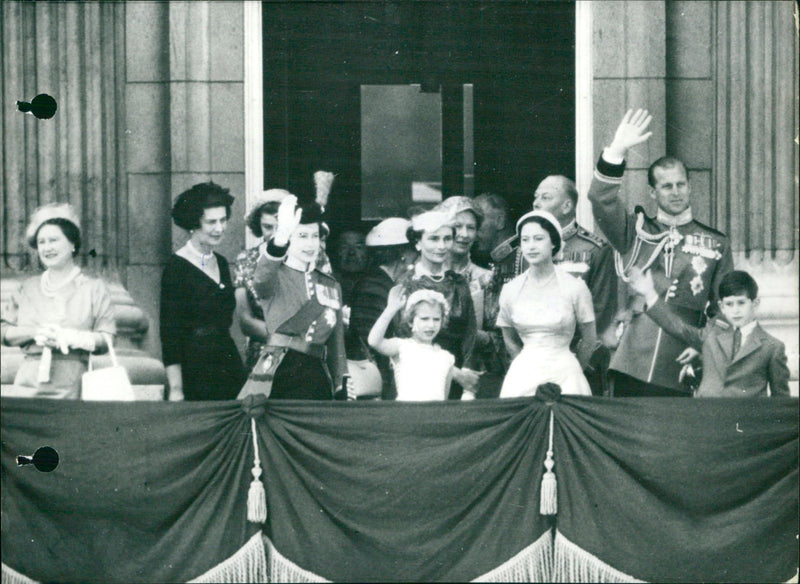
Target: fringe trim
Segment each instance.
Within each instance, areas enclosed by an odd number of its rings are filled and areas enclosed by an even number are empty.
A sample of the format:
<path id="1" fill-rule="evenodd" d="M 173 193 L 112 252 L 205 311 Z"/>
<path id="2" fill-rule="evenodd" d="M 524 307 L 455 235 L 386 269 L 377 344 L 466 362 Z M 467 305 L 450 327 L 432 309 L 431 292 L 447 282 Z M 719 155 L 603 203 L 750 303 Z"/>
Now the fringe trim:
<path id="1" fill-rule="evenodd" d="M 14 570 L 3 562 L 2 564 L 2 584 L 38 584 L 36 581 Z"/>
<path id="2" fill-rule="evenodd" d="M 232 556 L 200 576 L 190 581 L 200 583 L 226 583 L 268 582 L 268 570 L 264 545 L 260 531 L 251 537 L 249 541 Z"/>
<path id="3" fill-rule="evenodd" d="M 306 583 L 329 582 L 331 581 L 298 566 L 278 552 L 271 540 L 265 535 L 263 535 L 263 544 L 266 549 L 268 572 L 268 579 L 261 580 L 265 582 L 289 582 Z"/>
<path id="4" fill-rule="evenodd" d="M 613 583 L 644 582 L 611 567 L 592 554 L 576 545 L 556 530 L 554 548 L 554 555 L 553 582 L 594 582 Z"/>
<path id="5" fill-rule="evenodd" d="M 552 530 L 547 530 L 540 538 L 498 567 L 471 581 L 475 582 L 550 582 L 552 578 L 553 562 L 553 535 Z"/>

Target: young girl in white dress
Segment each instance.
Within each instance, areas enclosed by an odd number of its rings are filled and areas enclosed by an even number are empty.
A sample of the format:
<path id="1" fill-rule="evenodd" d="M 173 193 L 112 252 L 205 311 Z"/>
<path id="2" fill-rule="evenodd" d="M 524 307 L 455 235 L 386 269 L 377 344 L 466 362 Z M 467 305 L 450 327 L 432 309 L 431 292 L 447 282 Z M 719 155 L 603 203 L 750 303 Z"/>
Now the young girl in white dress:
<path id="1" fill-rule="evenodd" d="M 527 270 L 504 286 L 500 294 L 497 326 L 501 328 L 506 346 L 513 360 L 502 386 L 500 398 L 532 396 L 540 384 L 551 382 L 559 385 L 563 394 L 592 395 L 580 362 L 585 363 L 597 343 L 591 295 L 585 283 L 553 263 L 553 256 L 558 253 L 562 242 L 560 225 L 553 215 L 545 211 L 535 211 L 525 214 L 517 223 L 517 231 L 523 256 L 530 266 Z M 569 350 L 577 326 L 582 339 L 578 346 L 579 359 Z"/>
<path id="2" fill-rule="evenodd" d="M 394 371 L 398 401 L 425 401 L 446 400 L 449 393 L 455 359 L 452 354 L 433 343 L 448 315 L 448 307 L 445 297 L 439 292 L 422 288 L 414 292 L 406 299 L 402 286 L 396 286 L 390 290 L 386 307 L 370 332 L 367 342 L 376 350 L 391 359 Z M 411 338 L 385 338 L 386 330 L 394 317 L 400 310 L 404 310 L 403 318 L 411 330 Z"/>

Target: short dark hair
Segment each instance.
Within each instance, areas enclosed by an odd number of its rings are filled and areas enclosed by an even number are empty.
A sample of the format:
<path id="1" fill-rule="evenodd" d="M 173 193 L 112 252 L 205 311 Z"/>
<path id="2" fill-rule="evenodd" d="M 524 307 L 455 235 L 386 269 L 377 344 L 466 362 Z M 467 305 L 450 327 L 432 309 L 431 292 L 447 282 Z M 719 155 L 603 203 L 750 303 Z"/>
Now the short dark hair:
<path id="1" fill-rule="evenodd" d="M 655 188 L 657 182 L 655 176 L 654 172 L 656 168 L 661 168 L 665 169 L 679 166 L 683 168 L 686 179 L 689 180 L 689 173 L 687 167 L 681 160 L 671 156 L 663 156 L 652 163 L 648 169 L 648 183 L 650 187 Z"/>
<path id="2" fill-rule="evenodd" d="M 758 296 L 758 286 L 755 280 L 749 273 L 739 270 L 733 270 L 724 276 L 720 283 L 718 293 L 720 301 L 727 297 L 743 295 L 754 301 Z"/>
<path id="3" fill-rule="evenodd" d="M 226 207 L 226 218 L 230 218 L 232 206 L 234 199 L 229 190 L 213 182 L 209 182 L 196 184 L 179 195 L 176 199 L 171 212 L 173 220 L 177 226 L 188 231 L 199 228 L 205 209 L 220 207 Z"/>
<path id="4" fill-rule="evenodd" d="M 261 220 L 263 215 L 276 215 L 280 205 L 280 201 L 267 201 L 254 208 L 248 215 L 246 219 L 246 225 L 255 237 L 263 237 L 263 232 L 261 226 Z"/>
<path id="5" fill-rule="evenodd" d="M 540 216 L 534 215 L 523 220 L 517 227 L 517 235 L 520 236 L 522 230 L 525 225 L 531 222 L 534 222 L 540 225 L 549 235 L 551 242 L 554 246 L 553 255 L 554 256 L 560 251 L 562 243 L 561 238 L 556 228 L 546 219 Z"/>
<path id="6" fill-rule="evenodd" d="M 56 217 L 45 220 L 41 223 L 37 229 L 34 238 L 35 246 L 38 250 L 38 234 L 42 227 L 46 225 L 53 225 L 59 227 L 64 235 L 74 246 L 73 257 L 78 255 L 81 245 L 80 229 L 73 222 L 61 217 Z"/>

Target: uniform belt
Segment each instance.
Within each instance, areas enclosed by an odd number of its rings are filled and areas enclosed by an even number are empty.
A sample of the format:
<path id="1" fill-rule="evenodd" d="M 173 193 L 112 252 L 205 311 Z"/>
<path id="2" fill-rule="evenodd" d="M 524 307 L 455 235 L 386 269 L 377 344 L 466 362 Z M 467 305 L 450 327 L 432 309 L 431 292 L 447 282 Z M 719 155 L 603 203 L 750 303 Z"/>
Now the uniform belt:
<path id="1" fill-rule="evenodd" d="M 326 347 L 323 345 L 315 345 L 307 342 L 297 337 L 278 333 L 272 333 L 268 339 L 266 345 L 274 347 L 284 347 L 316 358 L 325 359 L 325 351 Z"/>

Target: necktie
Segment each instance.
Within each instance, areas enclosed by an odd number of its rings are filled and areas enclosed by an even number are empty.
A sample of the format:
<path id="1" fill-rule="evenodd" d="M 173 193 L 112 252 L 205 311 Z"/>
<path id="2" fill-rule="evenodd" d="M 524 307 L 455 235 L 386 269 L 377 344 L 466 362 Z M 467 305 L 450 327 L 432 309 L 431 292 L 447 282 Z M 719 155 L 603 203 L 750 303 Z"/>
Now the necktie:
<path id="1" fill-rule="evenodd" d="M 741 343 L 742 339 L 741 332 L 740 328 L 736 327 L 734 331 L 733 340 L 733 345 L 731 357 L 734 358 L 739 351 L 741 347 Z"/>

